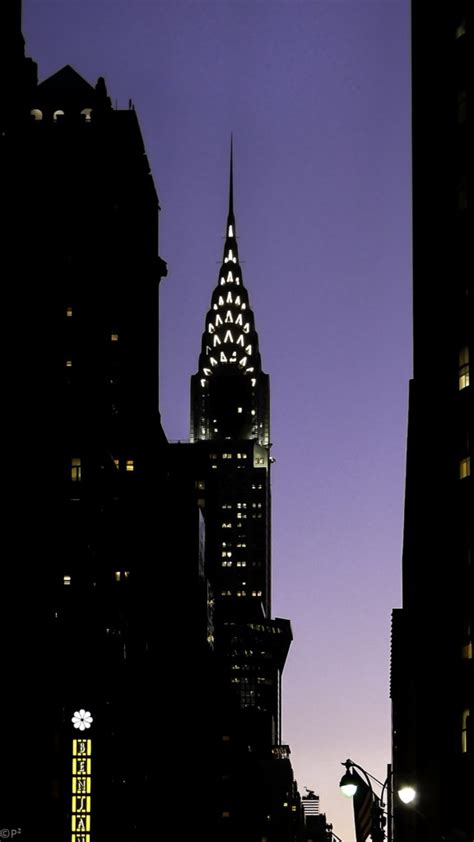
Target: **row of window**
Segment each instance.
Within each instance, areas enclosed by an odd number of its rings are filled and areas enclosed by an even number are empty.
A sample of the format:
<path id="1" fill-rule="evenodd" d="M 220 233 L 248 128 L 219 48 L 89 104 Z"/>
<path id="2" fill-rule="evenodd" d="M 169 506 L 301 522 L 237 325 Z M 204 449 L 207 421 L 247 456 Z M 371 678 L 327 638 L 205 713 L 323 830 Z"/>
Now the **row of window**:
<path id="1" fill-rule="evenodd" d="M 240 590 L 233 593 L 231 590 L 221 590 L 221 596 L 230 596 L 234 595 L 238 597 L 245 597 L 248 595 L 254 597 L 262 597 L 262 590 L 254 590 L 248 593 L 244 590 Z"/>
<path id="2" fill-rule="evenodd" d="M 229 568 L 233 566 L 233 562 L 226 560 L 228 561 L 222 561 L 220 566 Z M 239 567 L 244 568 L 248 565 L 246 561 L 238 561 L 236 562 L 235 563 L 236 567 Z"/>
<path id="3" fill-rule="evenodd" d="M 235 504 L 235 505 L 238 510 L 243 509 L 247 509 L 248 506 L 254 508 L 262 508 L 263 506 L 262 502 L 249 504 L 239 502 Z M 221 506 L 221 510 L 232 510 L 234 504 L 226 503 Z"/>
<path id="4" fill-rule="evenodd" d="M 118 570 L 120 571 L 115 571 L 114 575 L 115 581 L 119 582 L 124 581 L 128 579 L 131 571 Z M 70 586 L 72 582 L 72 576 L 67 574 L 63 576 L 63 584 L 66 586 Z"/>
<path id="5" fill-rule="evenodd" d="M 74 482 L 80 482 L 82 478 L 82 465 L 81 458 L 77 457 L 71 458 L 70 473 L 70 479 Z M 135 468 L 134 460 L 128 458 L 123 464 L 126 472 L 133 472 Z M 117 457 L 113 462 L 117 471 L 120 471 L 120 461 Z"/>
<path id="6" fill-rule="evenodd" d="M 43 113 L 41 109 L 35 108 L 30 110 L 30 115 L 35 121 L 39 121 L 43 120 Z M 92 118 L 92 108 L 85 108 L 80 111 L 80 116 L 81 114 L 86 122 L 90 122 Z M 60 119 L 65 116 L 65 112 L 61 109 L 57 109 L 57 110 L 53 112 L 53 121 L 56 122 Z"/>
<path id="7" fill-rule="evenodd" d="M 231 529 L 233 525 L 232 522 L 221 522 L 221 529 Z M 237 520 L 245 520 L 249 518 L 246 513 L 237 512 Z M 262 512 L 257 514 L 252 514 L 251 517 L 252 520 L 259 519 L 263 518 Z M 237 524 L 237 526 L 241 526 L 241 524 Z"/>
<path id="8" fill-rule="evenodd" d="M 238 548 L 246 548 L 248 544 L 240 542 L 235 545 Z M 232 543 L 230 543 L 222 542 L 222 547 L 225 548 L 232 548 Z"/>

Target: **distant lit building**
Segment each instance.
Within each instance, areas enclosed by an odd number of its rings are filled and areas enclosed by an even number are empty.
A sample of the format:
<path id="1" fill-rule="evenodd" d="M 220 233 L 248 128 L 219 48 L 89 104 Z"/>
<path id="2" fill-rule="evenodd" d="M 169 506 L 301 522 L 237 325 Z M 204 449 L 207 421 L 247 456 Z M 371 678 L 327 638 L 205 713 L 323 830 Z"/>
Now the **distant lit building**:
<path id="1" fill-rule="evenodd" d="M 308 794 L 302 797 L 301 802 L 303 812 L 305 819 L 310 816 L 314 816 L 319 814 L 319 796 L 314 793 L 314 791 L 308 790 Z"/>
<path id="2" fill-rule="evenodd" d="M 281 676 L 292 637 L 290 622 L 271 616 L 270 495 L 270 447 L 269 376 L 262 371 L 257 331 L 240 265 L 233 202 L 233 176 L 231 159 L 229 203 L 223 259 L 206 318 L 198 369 L 191 382 L 191 443 L 171 446 L 171 462 L 194 477 L 196 492 L 205 521 L 206 547 L 206 573 L 213 596 L 213 648 L 220 702 L 211 737 L 216 744 L 215 776 L 219 783 L 209 796 L 215 800 L 214 829 L 217 839 L 275 840 L 289 837 L 279 835 L 294 822 L 294 783 L 288 753 L 284 757 L 279 750 L 281 739 Z"/>
<path id="3" fill-rule="evenodd" d="M 394 611 L 391 692 L 393 708 L 393 766 L 396 784 L 409 783 L 418 790 L 417 810 L 402 809 L 395 800 L 395 842 L 443 840 L 471 842 L 474 835 L 473 785 L 474 781 L 474 664 L 473 655 L 474 609 L 473 553 L 474 504 L 472 468 L 472 450 L 474 438 L 472 378 L 474 323 L 473 300 L 473 254 L 472 157 L 473 153 L 472 100 L 473 8 L 468 0 L 455 0 L 448 4 L 431 4 L 429 10 L 421 0 L 412 0 L 413 220 L 413 280 L 414 374 L 410 386 L 403 565 L 403 607 Z"/>

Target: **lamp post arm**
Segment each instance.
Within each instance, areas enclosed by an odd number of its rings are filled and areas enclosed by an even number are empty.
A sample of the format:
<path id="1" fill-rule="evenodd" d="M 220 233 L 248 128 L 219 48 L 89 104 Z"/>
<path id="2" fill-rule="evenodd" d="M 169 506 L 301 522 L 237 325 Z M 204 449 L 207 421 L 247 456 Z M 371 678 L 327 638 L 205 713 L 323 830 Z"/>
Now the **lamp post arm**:
<path id="1" fill-rule="evenodd" d="M 350 768 L 352 767 L 361 771 L 364 775 L 371 792 L 373 796 L 374 794 L 372 784 L 370 778 L 371 778 L 381 785 L 383 786 L 375 777 L 371 775 L 361 766 L 349 759 L 342 763 L 346 768 L 349 773 Z"/>

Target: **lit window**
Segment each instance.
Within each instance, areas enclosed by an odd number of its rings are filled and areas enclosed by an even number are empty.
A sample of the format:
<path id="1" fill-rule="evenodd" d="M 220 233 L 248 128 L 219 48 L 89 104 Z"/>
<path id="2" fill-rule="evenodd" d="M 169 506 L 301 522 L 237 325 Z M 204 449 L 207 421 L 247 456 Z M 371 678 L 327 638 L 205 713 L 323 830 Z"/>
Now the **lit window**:
<path id="1" fill-rule="evenodd" d="M 461 741 L 461 749 L 462 753 L 468 753 L 468 731 L 469 725 L 470 709 L 464 709 L 462 716 Z"/>
<path id="2" fill-rule="evenodd" d="M 129 472 L 133 472 L 134 470 L 134 460 L 128 459 L 130 460 L 126 460 L 126 471 Z"/>
<path id="3" fill-rule="evenodd" d="M 55 122 L 59 119 L 58 118 L 64 117 L 64 111 L 62 110 L 56 110 L 53 114 L 53 119 Z"/>
<path id="4" fill-rule="evenodd" d="M 233 231 L 233 226 L 230 224 L 228 228 L 228 235 L 229 237 L 233 237 L 234 236 Z"/>
<path id="5" fill-rule="evenodd" d="M 243 408 L 241 407 L 237 407 L 237 411 L 239 415 L 240 414 L 243 412 Z M 239 457 L 240 459 L 240 454 Z"/>
<path id="6" fill-rule="evenodd" d="M 63 578 L 63 583 L 66 587 L 67 586 L 71 585 L 71 576 L 69 575 L 65 575 Z"/>
<path id="7" fill-rule="evenodd" d="M 43 119 L 43 115 L 41 110 L 37 109 L 33 109 L 30 111 L 30 115 L 34 118 L 35 121 L 39 121 Z"/>
<path id="8" fill-rule="evenodd" d="M 91 121 L 91 117 L 92 109 L 90 108 L 85 108 L 79 113 L 84 116 L 85 122 L 89 122 Z"/>
<path id="9" fill-rule="evenodd" d="M 465 346 L 460 350 L 459 355 L 459 390 L 462 390 L 470 385 L 469 355 L 469 347 Z"/>
<path id="10" fill-rule="evenodd" d="M 465 659 L 472 659 L 473 657 L 473 648 L 472 641 L 470 640 L 465 644 L 463 645 L 462 650 L 462 658 Z"/>
<path id="11" fill-rule="evenodd" d="M 121 581 L 121 571 L 115 571 L 115 580 L 117 581 Z"/>
<path id="12" fill-rule="evenodd" d="M 66 359 L 66 367 L 72 367 L 72 360 L 68 359 L 67 361 Z"/>
<path id="13" fill-rule="evenodd" d="M 112 333 L 111 336 L 111 341 L 113 342 L 117 342 L 119 338 L 119 337 L 118 333 Z"/>
<path id="14" fill-rule="evenodd" d="M 459 478 L 462 479 L 466 478 L 470 476 L 470 456 L 469 456 L 462 459 L 459 464 Z"/>
<path id="15" fill-rule="evenodd" d="M 120 469 L 120 461 L 118 458 L 114 458 L 113 461 L 114 465 L 117 471 L 118 470 Z"/>
<path id="16" fill-rule="evenodd" d="M 71 458 L 71 481 L 81 481 L 81 458 Z"/>
<path id="17" fill-rule="evenodd" d="M 456 39 L 458 39 L 462 37 L 466 32 L 466 22 L 463 18 L 460 22 L 456 29 Z"/>
<path id="18" fill-rule="evenodd" d="M 73 314 L 73 312 L 72 307 L 67 307 L 66 312 L 66 316 L 69 318 L 71 318 Z"/>

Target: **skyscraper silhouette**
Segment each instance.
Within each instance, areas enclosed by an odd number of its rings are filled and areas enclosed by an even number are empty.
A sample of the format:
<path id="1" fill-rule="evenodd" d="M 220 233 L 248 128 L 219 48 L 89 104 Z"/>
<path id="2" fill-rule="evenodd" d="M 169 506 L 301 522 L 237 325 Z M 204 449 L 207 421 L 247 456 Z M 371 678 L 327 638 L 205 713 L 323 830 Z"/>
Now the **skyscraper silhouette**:
<path id="1" fill-rule="evenodd" d="M 193 476 L 205 526 L 205 566 L 212 609 L 212 628 L 208 643 L 212 647 L 217 703 L 213 722 L 208 724 L 210 743 L 215 745 L 213 774 L 216 783 L 211 795 L 213 802 L 213 827 L 218 839 L 283 839 L 296 818 L 292 809 L 296 793 L 287 747 L 281 746 L 281 676 L 292 636 L 289 621 L 271 617 L 271 560 L 270 429 L 269 378 L 262 368 L 254 316 L 240 266 L 234 206 L 233 160 L 231 147 L 228 211 L 222 262 L 205 321 L 197 373 L 191 378 L 191 443 L 173 445 L 172 463 Z"/>
<path id="2" fill-rule="evenodd" d="M 4 7 L 8 65 L 1 81 L 5 93 L 0 142 L 3 255 L 8 270 L 1 304 L 12 361 L 4 385 L 9 407 L 5 420 L 7 497 L 4 539 L 9 551 L 4 611 L 3 676 L 8 731 L 3 744 L 0 828 L 21 830 L 22 838 L 85 842 L 100 838 L 146 839 L 152 820 L 152 788 L 156 784 L 158 747 L 152 726 L 158 704 L 152 678 L 158 671 L 160 617 L 156 610 L 157 566 L 149 561 L 159 555 L 165 442 L 158 411 L 158 287 L 167 267 L 158 255 L 158 198 L 149 170 L 135 110 L 112 109 L 103 78 L 93 87 L 68 65 L 38 85 L 33 63 L 24 56 L 19 2 Z"/>
<path id="3" fill-rule="evenodd" d="M 414 375 L 410 387 L 403 565 L 403 608 L 394 611 L 391 696 L 393 704 L 393 764 L 396 788 L 405 782 L 416 788 L 418 797 L 415 811 L 404 810 L 395 802 L 395 838 L 406 840 L 472 840 L 474 831 L 472 788 L 474 781 L 474 746 L 473 733 L 474 685 L 473 636 L 474 624 L 473 541 L 474 507 L 471 461 L 473 434 L 472 356 L 474 315 L 473 311 L 472 120 L 466 106 L 473 85 L 467 68 L 472 60 L 472 5 L 462 0 L 430 8 L 429 15 L 423 2 L 412 0 L 413 180 L 413 285 Z"/>

